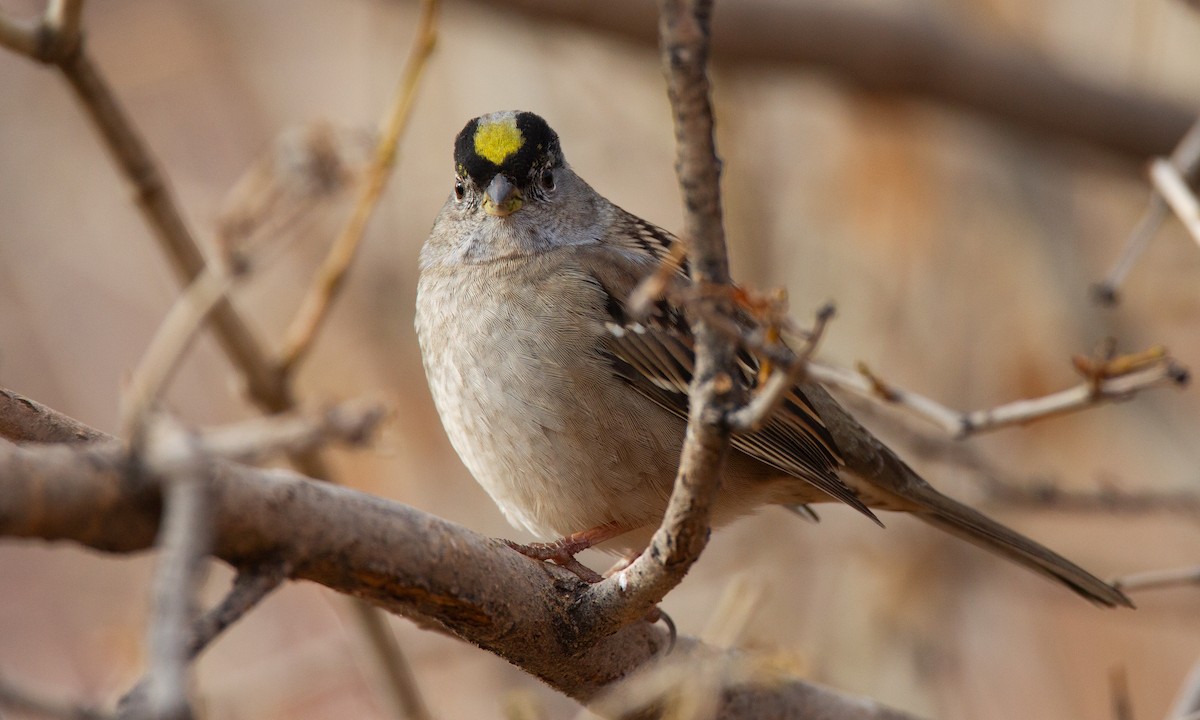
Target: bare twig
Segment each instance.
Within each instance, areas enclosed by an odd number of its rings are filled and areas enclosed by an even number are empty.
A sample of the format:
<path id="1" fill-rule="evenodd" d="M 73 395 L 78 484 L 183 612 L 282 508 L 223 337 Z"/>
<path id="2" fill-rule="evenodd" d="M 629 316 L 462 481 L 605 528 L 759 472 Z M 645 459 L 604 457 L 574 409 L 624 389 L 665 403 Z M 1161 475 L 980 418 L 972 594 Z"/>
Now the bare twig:
<path id="1" fill-rule="evenodd" d="M 153 599 L 148 638 L 148 667 L 145 680 L 144 705 L 127 706 L 121 713 L 124 717 L 153 719 L 184 720 L 192 717 L 188 694 L 188 664 L 191 659 L 189 631 L 197 614 L 197 592 L 207 569 L 207 558 L 212 548 L 211 483 L 212 464 L 188 437 L 183 437 L 181 441 L 192 446 L 190 461 L 163 475 L 165 487 L 165 507 L 157 545 L 160 551 L 153 587 Z M 181 435 L 181 431 L 159 420 L 151 428 L 146 460 L 152 471 L 156 472 L 158 434 Z M 166 444 L 178 444 L 180 437 L 169 437 Z"/>
<path id="2" fill-rule="evenodd" d="M 390 691 L 389 699 L 398 716 L 412 720 L 429 720 L 433 717 L 421 693 L 414 673 L 404 654 L 399 651 L 399 646 L 384 614 L 371 606 L 360 602 L 354 603 L 355 615 L 388 681 L 384 686 Z"/>
<path id="3" fill-rule="evenodd" d="M 374 157 L 351 218 L 331 247 L 296 315 L 286 332 L 279 362 L 280 372 L 286 375 L 292 372 L 313 343 L 318 329 L 344 280 L 369 220 L 395 165 L 398 145 L 409 121 L 419 81 L 436 41 L 437 0 L 423 0 L 416 36 L 405 64 L 397 90 L 381 131 Z"/>
<path id="4" fill-rule="evenodd" d="M 294 414 L 273 416 L 249 420 L 208 431 L 202 431 L 196 437 L 196 441 L 206 454 L 219 458 L 241 462 L 255 462 L 272 455 L 308 451 L 334 440 L 355 445 L 365 444 L 386 415 L 383 406 L 376 404 L 366 405 L 347 403 L 334 406 L 315 416 Z"/>
<path id="5" fill-rule="evenodd" d="M 281 563 L 274 562 L 239 571 L 229 592 L 218 605 L 209 610 L 193 624 L 186 648 L 187 658 L 194 659 L 221 633 L 264 599 L 286 579 L 289 569 Z M 148 702 L 149 677 L 145 676 L 117 702 L 121 719 L 144 713 Z"/>
<path id="6" fill-rule="evenodd" d="M 1150 178 L 1156 190 L 1171 208 L 1195 241 L 1200 245 L 1200 202 L 1190 188 L 1179 170 L 1171 161 L 1156 158 L 1150 165 Z"/>
<path id="7" fill-rule="evenodd" d="M 1135 573 L 1116 578 L 1112 582 L 1113 586 L 1125 591 L 1137 591 L 1168 588 L 1189 585 L 1200 585 L 1200 566 L 1185 567 Z"/>
<path id="8" fill-rule="evenodd" d="M 37 44 L 37 36 L 38 24 L 19 21 L 0 13 L 0 45 L 12 51 L 35 59 L 38 53 Z"/>
<path id="9" fill-rule="evenodd" d="M 278 587 L 288 575 L 289 568 L 281 563 L 269 563 L 252 569 L 239 571 L 230 590 L 220 603 L 204 614 L 193 626 L 188 646 L 188 655 L 194 658 L 228 627 L 239 620 Z"/>
<path id="10" fill-rule="evenodd" d="M 798 354 L 793 354 L 785 345 L 777 342 L 773 344 L 787 351 L 791 358 L 787 364 L 781 364 L 771 371 L 766 382 L 759 386 L 749 402 L 732 412 L 728 419 L 730 426 L 736 431 L 754 431 L 770 418 L 784 397 L 807 372 L 809 362 L 834 311 L 830 304 L 818 311 L 814 328 L 807 338 L 804 346 Z"/>
<path id="11" fill-rule="evenodd" d="M 210 265 L 193 279 L 168 312 L 139 363 L 124 394 L 121 421 L 122 435 L 137 444 L 143 419 L 156 402 L 166 384 L 203 325 L 204 321 L 220 301 L 224 299 L 231 285 L 231 279 L 213 271 Z"/>
<path id="12" fill-rule="evenodd" d="M 1156 187 L 1151 191 L 1147 206 L 1127 241 L 1119 259 L 1105 279 L 1093 286 L 1093 296 L 1103 304 L 1111 305 L 1117 303 L 1120 287 L 1143 251 L 1166 217 L 1168 208 L 1164 194 Z M 1200 171 L 1200 119 L 1197 119 L 1174 148 L 1168 161 L 1177 176 L 1194 179 Z M 1178 181 L 1172 178 L 1166 182 L 1173 185 L 1173 190 L 1181 196 L 1188 194 L 1185 182 L 1183 192 L 1179 193 Z M 1180 202 L 1187 204 L 1186 198 Z"/>
<path id="13" fill-rule="evenodd" d="M 83 0 L 49 0 L 43 22 L 44 29 L 59 37 L 63 42 L 73 43 L 77 40 L 80 33 Z"/>
<path id="14" fill-rule="evenodd" d="M 53 720 L 109 720 L 109 715 L 97 709 L 82 705 L 72 705 L 36 696 L 22 689 L 15 687 L 0 675 L 0 707 L 11 709 L 16 712 Z"/>
<path id="15" fill-rule="evenodd" d="M 134 186 L 138 207 L 164 248 L 178 275 L 186 282 L 191 282 L 205 270 L 207 263 L 193 233 L 184 220 L 165 178 L 157 162 L 87 53 L 82 41 L 77 51 L 57 64 L 105 141 L 107 147 L 128 181 Z M 218 341 L 243 372 L 248 393 L 256 402 L 274 412 L 288 408 L 291 401 L 290 395 L 247 325 L 228 300 L 221 299 L 212 312 Z"/>
<path id="16" fill-rule="evenodd" d="M 1145 389 L 1166 385 L 1182 387 L 1190 380 L 1187 369 L 1158 348 L 1143 353 L 1122 356 L 1096 364 L 1098 372 L 1079 386 L 1038 398 L 1016 401 L 992 408 L 966 412 L 951 409 L 929 398 L 885 383 L 863 366 L 857 371 L 815 362 L 808 363 L 808 374 L 817 381 L 842 388 L 879 401 L 901 407 L 939 426 L 952 436 L 958 438 L 1077 411 L 1102 403 L 1125 399 Z"/>
<path id="17" fill-rule="evenodd" d="M 1067 490 L 1046 482 L 1022 483 L 1005 482 L 988 475 L 983 475 L 983 486 L 989 502 L 1012 507 L 1083 513 L 1128 514 L 1168 513 L 1194 520 L 1200 517 L 1200 494 L 1187 490 L 1171 491 L 1127 491 L 1109 487 L 1084 491 Z"/>
<path id="18" fill-rule="evenodd" d="M 246 274 L 252 267 L 263 265 L 262 248 L 284 248 L 302 237 L 323 217 L 331 213 L 334 205 L 344 198 L 365 173 L 375 141 L 372 132 L 336 127 L 322 120 L 307 125 L 285 129 L 275 139 L 267 151 L 257 158 L 228 191 L 218 220 L 215 239 L 222 264 L 234 275 Z"/>

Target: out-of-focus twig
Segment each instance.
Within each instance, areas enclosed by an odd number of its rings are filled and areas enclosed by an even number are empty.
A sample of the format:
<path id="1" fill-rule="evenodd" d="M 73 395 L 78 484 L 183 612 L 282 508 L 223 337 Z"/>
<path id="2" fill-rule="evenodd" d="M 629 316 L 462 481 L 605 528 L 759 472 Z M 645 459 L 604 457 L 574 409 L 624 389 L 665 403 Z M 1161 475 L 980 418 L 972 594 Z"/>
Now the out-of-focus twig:
<path id="1" fill-rule="evenodd" d="M 290 246 L 311 231 L 321 218 L 332 216 L 344 198 L 365 174 L 376 139 L 372 132 L 334 126 L 324 120 L 305 125 L 288 128 L 279 133 L 266 151 L 256 159 L 227 192 L 218 218 L 215 239 L 222 263 L 233 275 L 240 275 L 265 264 L 263 251 Z"/>
<path id="2" fill-rule="evenodd" d="M 389 111 L 383 124 L 373 161 L 368 171 L 351 218 L 331 247 L 296 315 L 286 332 L 279 360 L 280 372 L 290 374 L 312 345 L 319 327 L 343 282 L 369 221 L 394 167 L 399 142 L 408 124 L 420 79 L 436 41 L 437 0 L 423 0 L 417 32 Z"/>
<path id="3" fill-rule="evenodd" d="M 1116 578 L 1112 582 L 1113 586 L 1125 591 L 1137 591 L 1168 588 L 1190 585 L 1200 585 L 1200 566 L 1189 566 L 1185 567 L 1135 573 Z"/>
<path id="4" fill-rule="evenodd" d="M 192 451 L 186 462 L 173 464 L 170 472 L 161 474 L 165 486 L 163 519 L 156 545 L 160 551 L 153 586 L 153 598 L 148 637 L 148 663 L 144 682 L 145 694 L 138 697 L 145 702 L 131 704 L 122 709 L 122 717 L 138 720 L 188 720 L 193 716 L 188 696 L 188 666 L 192 656 L 190 649 L 190 631 L 197 615 L 199 587 L 206 573 L 208 558 L 213 542 L 211 490 L 212 461 L 198 449 L 185 432 L 170 425 L 165 418 L 148 427 L 148 443 L 141 459 L 149 472 L 156 472 L 158 436 L 170 436 L 167 444 L 187 444 Z"/>
<path id="5" fill-rule="evenodd" d="M 1200 245 L 1200 202 L 1177 167 L 1171 161 L 1156 158 L 1151 164 L 1150 171 L 1151 180 L 1156 190 L 1171 208 L 1195 241 Z"/>
<path id="6" fill-rule="evenodd" d="M 231 283 L 230 279 L 215 271 L 209 266 L 193 279 L 168 312 L 135 370 L 123 396 L 121 419 L 122 436 L 138 442 L 141 424 L 196 336 L 203 327 L 204 321 L 220 301 L 225 298 Z"/>
<path id="7" fill-rule="evenodd" d="M 1194 216 L 1195 198 L 1187 187 L 1187 179 L 1195 180 L 1200 173 L 1200 119 L 1197 119 L 1176 146 L 1167 160 L 1158 160 L 1152 165 L 1151 178 L 1154 185 L 1145 210 L 1132 232 L 1118 260 L 1105 279 L 1093 286 L 1093 296 L 1103 304 L 1112 305 L 1118 301 L 1120 287 L 1151 239 L 1167 216 L 1168 200 L 1160 185 L 1164 180 L 1155 180 L 1154 167 L 1160 163 L 1170 166 L 1156 171 L 1166 178 L 1165 182 L 1181 207 L 1187 208 L 1189 195 Z M 1188 229 L 1200 241 L 1192 227 Z M 1177 209 L 1177 213 L 1182 219 L 1185 215 Z"/>
<path id="8" fill-rule="evenodd" d="M 1200 715 L 1200 662 L 1196 662 L 1181 685 L 1180 689 L 1165 720 L 1196 720 Z"/>
<path id="9" fill-rule="evenodd" d="M 1109 673 L 1109 685 L 1113 720 L 1135 720 L 1133 712 L 1131 695 L 1129 686 L 1127 669 L 1123 665 L 1115 668 Z"/>
<path id="10" fill-rule="evenodd" d="M 218 605 L 209 610 L 193 624 L 186 647 L 186 654 L 189 659 L 194 659 L 223 631 L 241 618 L 264 599 L 287 578 L 289 568 L 281 563 L 257 564 L 253 569 L 239 570 L 231 589 Z M 149 678 L 145 677 L 122 697 L 118 704 L 122 716 L 136 714 L 146 707 L 149 684 Z"/>

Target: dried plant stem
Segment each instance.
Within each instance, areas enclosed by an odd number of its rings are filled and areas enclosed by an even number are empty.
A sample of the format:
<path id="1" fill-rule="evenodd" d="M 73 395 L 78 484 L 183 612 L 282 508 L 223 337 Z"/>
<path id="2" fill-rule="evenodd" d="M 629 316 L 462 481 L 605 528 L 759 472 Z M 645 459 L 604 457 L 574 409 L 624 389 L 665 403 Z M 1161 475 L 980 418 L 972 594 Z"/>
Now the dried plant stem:
<path id="1" fill-rule="evenodd" d="M 808 363 L 808 373 L 814 380 L 848 390 L 886 404 L 896 405 L 940 427 L 949 435 L 958 438 L 1082 410 L 1102 403 L 1125 399 L 1145 389 L 1166 385 L 1181 387 L 1189 381 L 1188 370 L 1164 353 L 1154 353 L 1153 358 L 1141 363 L 1134 363 L 1120 372 L 1096 379 L 1090 379 L 1072 388 L 1038 398 L 1016 401 L 991 408 L 967 412 L 954 410 L 924 396 L 886 384 L 864 367 L 854 370 L 816 362 Z"/>
<path id="2" fill-rule="evenodd" d="M 1152 190 L 1145 210 L 1129 237 L 1119 259 L 1104 280 L 1093 286 L 1093 294 L 1100 303 L 1112 305 L 1117 302 L 1120 287 L 1151 239 L 1167 216 L 1168 200 L 1174 198 L 1173 209 L 1184 221 L 1192 235 L 1200 243 L 1200 236 L 1197 232 L 1200 222 L 1197 218 L 1195 196 L 1187 187 L 1186 178 L 1195 178 L 1200 172 L 1200 119 L 1197 119 L 1176 146 L 1167 160 L 1158 159 L 1152 162 L 1151 169 Z"/>
<path id="3" fill-rule="evenodd" d="M 1151 180 L 1156 190 L 1171 208 L 1195 241 L 1200 245 L 1200 202 L 1190 188 L 1179 170 L 1172 162 L 1162 159 L 1157 159 L 1151 162 L 1150 173 Z"/>
<path id="4" fill-rule="evenodd" d="M 279 360 L 280 373 L 290 374 L 312 345 L 318 330 L 341 286 L 363 236 L 368 222 L 390 177 L 395 163 L 399 141 L 408 125 L 421 76 L 436 43 L 436 24 L 438 0 L 423 0 L 417 32 L 389 111 L 384 121 L 372 164 L 368 169 L 356 205 L 348 222 L 331 247 L 296 315 L 286 332 Z"/>
<path id="5" fill-rule="evenodd" d="M 123 437 L 138 439 L 143 419 L 156 401 L 169 379 L 216 305 L 224 299 L 231 285 L 230 279 L 206 267 L 193 280 L 176 301 L 160 325 L 140 361 L 124 394 L 121 423 Z"/>

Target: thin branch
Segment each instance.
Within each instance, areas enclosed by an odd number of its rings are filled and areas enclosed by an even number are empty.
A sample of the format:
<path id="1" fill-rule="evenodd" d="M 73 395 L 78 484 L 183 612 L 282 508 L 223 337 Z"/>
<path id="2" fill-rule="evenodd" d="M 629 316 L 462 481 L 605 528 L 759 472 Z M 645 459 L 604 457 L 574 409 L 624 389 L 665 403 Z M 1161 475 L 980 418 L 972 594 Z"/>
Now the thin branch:
<path id="1" fill-rule="evenodd" d="M 268 563 L 258 567 L 239 571 L 229 592 L 218 605 L 209 610 L 193 624 L 186 649 L 188 659 L 194 659 L 220 634 L 261 602 L 286 579 L 287 569 L 282 563 Z M 140 713 L 145 714 L 148 701 L 149 677 L 144 677 L 118 701 L 119 716 L 123 718 Z"/>
<path id="2" fill-rule="evenodd" d="M 123 397 L 121 419 L 122 436 L 135 440 L 140 436 L 141 423 L 155 403 L 186 352 L 203 326 L 205 320 L 218 304 L 225 298 L 233 280 L 207 266 L 187 287 L 172 306 L 163 320 L 138 364 Z"/>
<path id="3" fill-rule="evenodd" d="M 1183 682 L 1170 710 L 1166 716 L 1166 720 L 1192 720 L 1200 716 L 1200 662 L 1197 662 L 1192 668 Z"/>
<path id="4" fill-rule="evenodd" d="M 1159 193 L 1152 191 L 1145 210 L 1132 231 L 1117 261 L 1106 277 L 1092 287 L 1093 298 L 1102 305 L 1111 306 L 1119 302 L 1119 290 L 1130 272 L 1167 216 L 1169 208 Z"/>
<path id="5" fill-rule="evenodd" d="M 1151 163 L 1150 177 L 1155 189 L 1171 208 L 1195 241 L 1200 245 L 1200 202 L 1178 169 L 1169 160 L 1156 159 Z"/>
<path id="6" fill-rule="evenodd" d="M 985 474 L 983 484 L 989 503 L 998 503 L 1010 507 L 1081 513 L 1126 514 L 1170 513 L 1193 520 L 1200 518 L 1200 494 L 1189 490 L 1167 491 L 1129 491 L 1108 487 L 1098 490 L 1066 490 L 1047 482 L 1019 483 L 1003 482 Z"/>
<path id="7" fill-rule="evenodd" d="M 56 35 L 64 42 L 72 43 L 76 41 L 80 35 L 83 0 L 49 0 L 43 21 L 43 25 L 46 30 Z"/>
<path id="8" fill-rule="evenodd" d="M 192 447 L 190 461 L 182 465 L 174 464 L 170 473 L 163 474 L 165 489 L 163 519 L 156 545 L 160 551 L 153 584 L 153 599 L 148 636 L 148 666 L 144 683 L 144 705 L 136 704 L 122 709 L 122 717 L 175 720 L 191 719 L 192 712 L 188 698 L 188 664 L 191 659 L 189 631 L 197 614 L 198 591 L 207 570 L 207 558 L 212 548 L 211 485 L 212 464 L 188 437 L 182 441 Z M 158 472 L 155 457 L 159 434 L 184 435 L 181 431 L 160 420 L 150 428 L 146 459 L 152 472 Z M 171 436 L 166 443 L 178 444 L 179 439 Z"/>
<path id="9" fill-rule="evenodd" d="M 365 444 L 385 417 L 385 409 L 376 403 L 367 405 L 344 403 L 332 407 L 315 416 L 297 414 L 262 417 L 197 433 L 195 440 L 205 453 L 214 457 L 239 462 L 257 462 L 272 455 L 304 452 L 334 441 L 357 445 Z"/>
<path id="10" fill-rule="evenodd" d="M 1093 295 L 1101 304 L 1112 305 L 1118 301 L 1120 287 L 1153 236 L 1166 218 L 1168 207 L 1163 194 L 1156 189 L 1152 189 L 1145 211 L 1134 228 L 1117 262 L 1104 280 L 1093 286 Z M 1183 178 L 1195 179 L 1200 172 L 1200 119 L 1196 119 L 1170 154 L 1169 163 Z"/>
<path id="11" fill-rule="evenodd" d="M 1190 585 L 1200 585 L 1200 566 L 1185 567 L 1135 573 L 1116 578 L 1112 582 L 1113 586 L 1125 591 L 1137 591 L 1168 588 Z"/>
<path id="12" fill-rule="evenodd" d="M 59 66 L 94 124 L 100 132 L 111 154 L 126 178 L 134 187 L 137 204 L 180 278 L 190 283 L 204 271 L 208 264 L 193 233 L 184 220 L 162 170 L 81 43 L 79 50 Z M 243 373 L 248 393 L 254 401 L 273 413 L 290 407 L 290 392 L 280 379 L 245 321 L 228 300 L 219 300 L 212 313 L 218 341 Z"/>
<path id="13" fill-rule="evenodd" d="M 425 701 L 412 668 L 405 655 L 399 651 L 399 646 L 384 614 L 374 607 L 362 602 L 356 601 L 351 605 L 352 611 L 364 634 L 388 681 L 385 685 L 389 690 L 389 699 L 397 716 L 414 720 L 431 720 L 433 716 Z"/>
<path id="14" fill-rule="evenodd" d="M 733 412 L 727 419 L 730 425 L 735 431 L 744 432 L 757 430 L 774 412 L 786 394 L 806 375 L 810 361 L 833 313 L 832 305 L 827 305 L 818 312 L 814 328 L 805 341 L 805 345 L 799 353 L 792 353 L 783 343 L 775 343 L 791 357 L 787 364 L 781 364 L 770 373 L 767 380 L 757 390 L 748 403 Z"/>
<path id="15" fill-rule="evenodd" d="M 808 373 L 812 378 L 822 383 L 839 387 L 887 404 L 898 406 L 940 427 L 948 434 L 957 438 L 1079 411 L 1102 403 L 1123 400 L 1143 390 L 1161 386 L 1184 387 L 1189 381 L 1188 370 L 1160 349 L 1154 348 L 1144 353 L 1122 356 L 1096 363 L 1094 375 L 1078 386 L 1037 398 L 1016 401 L 992 408 L 966 412 L 954 410 L 924 396 L 885 383 L 862 365 L 857 371 L 816 362 L 808 363 Z"/>
<path id="16" fill-rule="evenodd" d="M 252 569 L 238 572 L 230 590 L 218 605 L 212 608 L 194 623 L 188 645 L 188 657 L 195 658 L 221 633 L 244 616 L 280 586 L 287 576 L 288 568 L 280 563 L 269 563 Z"/>
<path id="17" fill-rule="evenodd" d="M 438 0 L 423 0 L 416 35 L 389 111 L 383 124 L 376 150 L 356 205 L 349 221 L 331 247 L 296 315 L 286 332 L 279 362 L 280 373 L 290 374 L 313 344 L 316 334 L 343 282 L 369 221 L 395 166 L 398 144 L 408 125 L 419 82 L 436 42 Z"/>

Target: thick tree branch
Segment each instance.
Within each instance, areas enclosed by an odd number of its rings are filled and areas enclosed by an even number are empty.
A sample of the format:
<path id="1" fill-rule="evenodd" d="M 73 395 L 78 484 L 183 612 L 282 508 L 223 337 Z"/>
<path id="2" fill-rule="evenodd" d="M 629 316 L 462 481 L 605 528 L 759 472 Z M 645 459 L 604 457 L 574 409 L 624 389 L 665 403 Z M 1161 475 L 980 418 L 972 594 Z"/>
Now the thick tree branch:
<path id="1" fill-rule="evenodd" d="M 631 671 L 655 659 L 666 646 L 666 632 L 647 622 L 636 622 L 582 647 L 573 641 L 582 635 L 576 610 L 586 589 L 571 573 L 549 565 L 531 563 L 501 543 L 413 509 L 332 484 L 315 482 L 284 470 L 262 470 L 218 462 L 211 481 L 212 553 L 236 567 L 251 570 L 274 562 L 290 568 L 289 577 L 316 582 L 411 618 L 423 626 L 442 629 L 503 657 L 585 703 Z M 108 552 L 136 552 L 153 547 L 163 509 L 162 485 L 148 477 L 131 474 L 122 449 L 110 444 L 71 447 L 38 445 L 18 446 L 0 440 L 0 536 L 70 541 Z M 778 708 L 773 717 L 840 718 L 902 717 L 865 700 L 845 697 L 789 677 L 742 678 L 723 692 L 721 705 L 736 718 L 735 709 Z M 709 657 L 718 652 L 683 638 L 676 653 L 695 650 Z M 824 714 L 802 714 L 815 706 Z"/>

